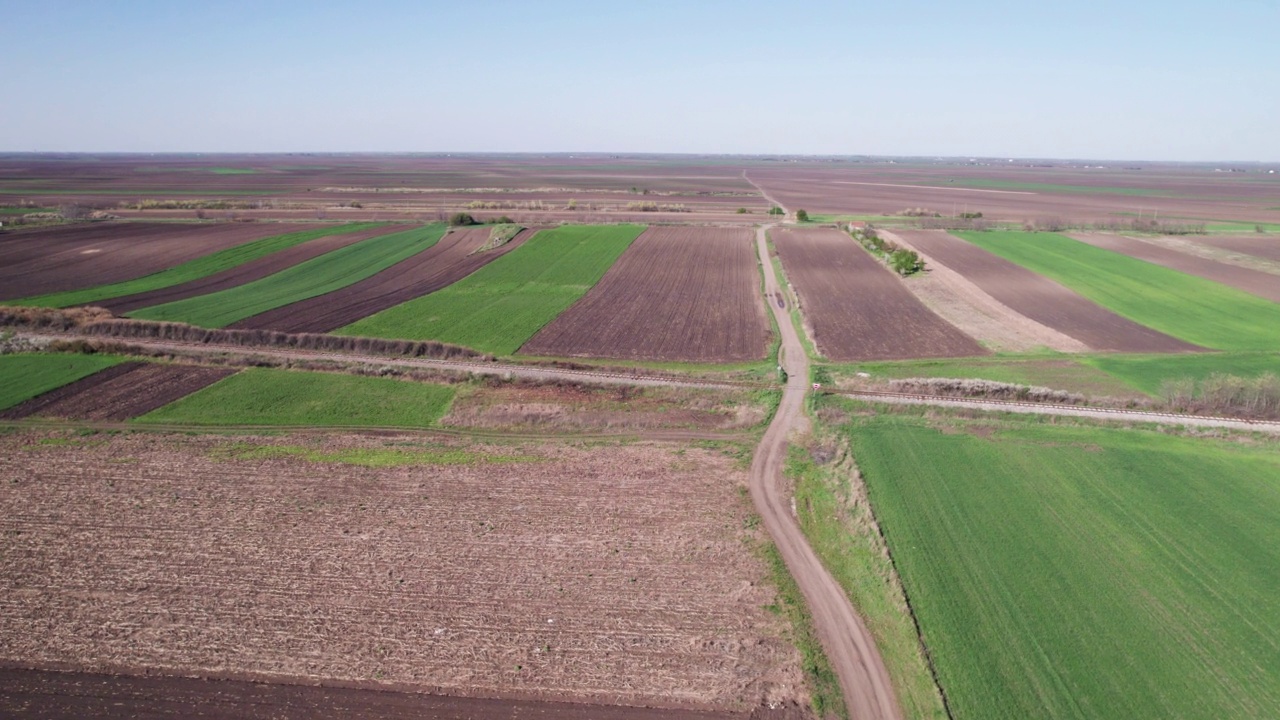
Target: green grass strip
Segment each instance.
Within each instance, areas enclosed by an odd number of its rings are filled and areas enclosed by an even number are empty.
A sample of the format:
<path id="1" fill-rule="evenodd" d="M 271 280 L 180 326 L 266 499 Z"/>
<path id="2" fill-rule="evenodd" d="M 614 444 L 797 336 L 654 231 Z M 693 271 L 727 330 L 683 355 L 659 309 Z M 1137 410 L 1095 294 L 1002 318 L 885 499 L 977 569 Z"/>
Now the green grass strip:
<path id="1" fill-rule="evenodd" d="M 1253 447 L 1230 441 L 1175 436 L 1149 431 L 1031 425 L 1006 421 L 938 421 L 948 427 L 930 427 L 928 419 L 883 416 L 854 419 L 847 430 L 872 502 L 916 614 L 955 719 L 1148 718 L 1215 719 L 1271 717 L 1280 698 L 1280 550 L 1280 452 L 1274 442 Z"/>
<path id="2" fill-rule="evenodd" d="M 1199 345 L 1222 350 L 1280 350 L 1280 305 L 1226 286 L 1079 242 L 1058 234 L 1005 231 L 987 232 L 956 232 L 954 234 L 993 253 L 1061 283 L 1105 307 L 1136 322 Z"/>
<path id="3" fill-rule="evenodd" d="M 272 369 L 248 369 L 138 418 L 139 423 L 196 425 L 269 426 L 409 427 L 420 428 L 432 426 L 449 410 L 455 391 L 451 387 L 383 378 Z"/>
<path id="4" fill-rule="evenodd" d="M 339 330 L 335 334 L 390 338 L 443 341 L 498 355 L 512 355 L 539 330 L 573 304 L 595 284 L 643 230 L 643 226 L 567 226 L 539 232 L 520 247 L 447 288 L 367 317 Z"/>
<path id="5" fill-rule="evenodd" d="M 50 307 L 66 307 L 90 304 L 97 301 L 165 288 L 203 278 L 300 244 L 326 236 L 358 232 L 380 226 L 379 222 L 328 227 L 267 237 L 213 253 L 156 273 L 132 280 L 80 290 L 55 293 L 12 301 L 7 304 Z"/>
<path id="6" fill-rule="evenodd" d="M 1273 353 L 1206 353 L 1183 355 L 1108 355 L 1084 357 L 1079 361 L 1097 368 L 1150 395 L 1159 396 L 1164 381 L 1188 378 L 1203 380 L 1215 372 L 1250 379 L 1269 373 L 1280 376 L 1280 355 Z"/>
<path id="7" fill-rule="evenodd" d="M 431 247 L 444 235 L 444 224 L 432 224 L 411 230 L 370 238 L 301 263 L 268 277 L 236 287 L 196 297 L 146 308 L 127 313 L 130 317 L 153 320 L 182 322 L 212 328 L 222 327 L 271 309 L 334 291 L 362 280 Z"/>
<path id="8" fill-rule="evenodd" d="M 99 355 L 22 354 L 0 356 L 0 409 L 8 408 L 44 393 L 88 376 L 122 362 L 123 358 Z"/>

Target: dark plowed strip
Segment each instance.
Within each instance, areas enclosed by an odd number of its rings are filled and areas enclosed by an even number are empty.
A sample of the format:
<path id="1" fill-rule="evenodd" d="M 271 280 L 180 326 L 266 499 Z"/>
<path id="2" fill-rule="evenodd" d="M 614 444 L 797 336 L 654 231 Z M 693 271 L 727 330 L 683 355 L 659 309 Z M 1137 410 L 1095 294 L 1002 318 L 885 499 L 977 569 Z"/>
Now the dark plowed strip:
<path id="1" fill-rule="evenodd" d="M 1274 302 L 1280 302 L 1280 275 L 1222 263 L 1182 252 L 1133 238 L 1110 234 L 1074 233 L 1069 237 L 1094 246 L 1226 285 Z"/>
<path id="2" fill-rule="evenodd" d="M 162 289 L 95 302 L 97 306 L 105 307 L 118 315 L 141 308 L 190 298 L 234 287 L 266 277 L 302 262 L 369 238 L 403 230 L 402 226 L 388 226 L 355 233 L 326 236 L 295 246 L 203 278 Z"/>
<path id="3" fill-rule="evenodd" d="M 141 362 L 125 362 L 105 369 L 76 381 L 29 399 L 19 404 L 0 412 L 0 419 L 20 419 L 39 413 L 49 406 L 70 397 L 83 393 L 98 385 L 109 382 L 134 371 L 146 364 Z"/>
<path id="4" fill-rule="evenodd" d="M 267 237 L 317 228 L 321 225 L 258 223 L 210 223 L 206 224 L 110 222 L 71 226 L 6 235 L 0 245 L 0 299 L 12 299 L 78 289 L 139 278 L 212 253 Z"/>
<path id="5" fill-rule="evenodd" d="M 829 228 L 775 229 L 771 234 L 787 276 L 798 292 L 802 311 L 810 326 L 820 351 L 830 359 L 843 361 L 973 356 L 989 354 L 978 343 L 931 311 L 906 288 L 902 280 L 875 259 L 843 232 Z"/>
<path id="6" fill-rule="evenodd" d="M 1242 254 L 1270 260 L 1280 262 L 1280 236 L 1265 234 L 1256 234 L 1248 236 L 1207 236 L 1190 238 L 1197 243 Z"/>
<path id="7" fill-rule="evenodd" d="M 1096 350 L 1123 352 L 1181 352 L 1194 351 L 1200 348 L 1124 318 L 1098 305 L 1060 284 L 941 231 L 895 231 L 898 235 L 935 261 L 959 273 L 982 290 L 1022 315 L 1074 338 Z"/>
<path id="8" fill-rule="evenodd" d="M 27 417 L 35 415 L 83 420 L 124 420 L 144 414 L 194 392 L 234 373 L 235 369 L 146 363 L 123 363 L 27 401 L 7 411 L 0 416 L 6 419 Z"/>
<path id="9" fill-rule="evenodd" d="M 483 252 L 473 252 L 489 239 L 490 228 L 482 227 L 451 232 L 430 248 L 371 277 L 337 291 L 284 306 L 244 319 L 229 327 L 244 329 L 266 329 L 292 333 L 325 333 L 344 326 L 370 315 L 448 286 L 519 246 L 533 234 L 534 230 L 525 230 L 501 247 Z"/>
<path id="10" fill-rule="evenodd" d="M 788 720 L 806 716 L 794 709 L 775 711 L 760 710 L 755 714 L 656 709 L 541 701 L 454 697 L 390 691 L 383 689 L 252 683 L 246 681 L 147 676 L 142 677 L 0 668 L 0 716 L 8 718 L 39 718 L 43 720 L 201 718 L 212 720 L 310 720 L 314 718 L 363 718 L 373 720 L 528 720 L 538 718 L 572 720 L 746 720 L 750 718 Z"/>

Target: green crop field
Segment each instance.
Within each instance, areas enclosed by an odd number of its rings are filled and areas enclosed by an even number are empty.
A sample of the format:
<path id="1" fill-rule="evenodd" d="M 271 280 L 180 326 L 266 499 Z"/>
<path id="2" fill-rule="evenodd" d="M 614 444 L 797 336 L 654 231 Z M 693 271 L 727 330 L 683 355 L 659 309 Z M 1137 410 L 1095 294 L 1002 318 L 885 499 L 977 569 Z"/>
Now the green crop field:
<path id="1" fill-rule="evenodd" d="M 0 356 L 0 409 L 5 409 L 119 363 L 123 360 L 117 357 L 97 355 L 22 354 Z"/>
<path id="2" fill-rule="evenodd" d="M 1000 231 L 992 232 L 958 232 L 954 234 L 993 253 L 1068 286 L 1093 301 L 1139 323 L 1201 346 L 1223 350 L 1280 350 L 1280 305 L 1226 286 L 1079 242 L 1058 234 Z"/>
<path id="3" fill-rule="evenodd" d="M 592 287 L 643 230 L 644 226 L 568 226 L 540 232 L 515 250 L 447 288 L 378 313 L 339 330 L 335 334 L 421 340 L 437 340 L 500 355 L 513 355 L 530 337 L 584 295 Z"/>
<path id="4" fill-rule="evenodd" d="M 153 274 L 132 280 L 80 290 L 49 294 L 10 302 L 15 305 L 29 305 L 49 307 L 66 307 L 90 304 L 97 301 L 165 288 L 209 276 L 308 241 L 331 235 L 358 232 L 379 226 L 379 223 L 362 223 L 323 228 L 268 237 L 219 251 Z"/>
<path id="5" fill-rule="evenodd" d="M 455 392 L 451 387 L 383 378 L 272 369 L 248 369 L 141 417 L 135 422 L 161 424 L 260 426 L 418 427 L 430 427 L 448 411 Z"/>
<path id="6" fill-rule="evenodd" d="M 1201 380 L 1216 372 L 1246 378 L 1255 378 L 1268 372 L 1280 377 L 1280 353 L 1200 353 L 1181 355 L 1104 355 L 1081 358 L 1082 362 L 1086 363 L 1122 380 L 1131 386 L 1151 395 L 1159 395 L 1163 381 L 1190 378 Z"/>
<path id="7" fill-rule="evenodd" d="M 845 430 L 955 719 L 1097 718 L 1272 718 L 1280 702 L 1280 518 L 1280 449 L 1274 440 L 1243 443 L 1134 430 L 1001 420 L 928 419 L 905 414 L 851 417 Z"/>
<path id="8" fill-rule="evenodd" d="M 995 356 L 975 358 L 952 358 L 873 362 L 822 366 L 833 376 L 848 377 L 857 372 L 867 372 L 872 380 L 915 378 L 972 378 L 1019 385 L 1039 386 L 1096 396 L 1138 396 L 1131 386 L 1100 368 L 1085 364 L 1079 356 L 1045 355 Z"/>
<path id="9" fill-rule="evenodd" d="M 432 224 L 411 230 L 370 238 L 301 263 L 268 277 L 233 288 L 188 299 L 141 309 L 126 314 L 131 317 L 154 320 L 183 322 L 206 327 L 222 327 L 271 309 L 340 289 L 371 276 L 432 246 L 444 235 L 444 224 Z"/>

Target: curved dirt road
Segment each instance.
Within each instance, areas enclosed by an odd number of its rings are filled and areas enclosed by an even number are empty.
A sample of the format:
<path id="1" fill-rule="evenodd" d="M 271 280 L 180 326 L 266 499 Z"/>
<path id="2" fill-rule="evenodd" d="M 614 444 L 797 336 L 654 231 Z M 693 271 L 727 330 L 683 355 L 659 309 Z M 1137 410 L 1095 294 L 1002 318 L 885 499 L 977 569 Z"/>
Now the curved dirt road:
<path id="1" fill-rule="evenodd" d="M 791 499 L 782 476 L 790 431 L 808 428 L 803 406 L 809 380 L 808 360 L 788 311 L 767 302 L 777 320 L 781 336 L 781 364 L 789 376 L 777 411 L 754 456 L 749 479 L 752 499 L 769 533 L 807 602 L 816 632 L 840 682 L 846 705 L 853 720 L 883 720 L 903 718 L 887 670 L 869 631 L 840 586 L 825 568 L 807 543 L 792 512 Z M 767 250 L 766 233 L 773 225 L 759 228 L 757 235 L 758 250 L 764 272 L 766 299 L 778 296 L 779 288 Z"/>

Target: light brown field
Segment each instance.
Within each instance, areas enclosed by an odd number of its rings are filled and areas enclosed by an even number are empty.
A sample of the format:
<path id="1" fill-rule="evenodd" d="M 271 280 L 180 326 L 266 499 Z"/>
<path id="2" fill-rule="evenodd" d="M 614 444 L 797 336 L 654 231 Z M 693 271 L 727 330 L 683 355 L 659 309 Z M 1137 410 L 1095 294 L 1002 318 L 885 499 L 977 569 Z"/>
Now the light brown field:
<path id="1" fill-rule="evenodd" d="M 780 620 L 763 608 L 774 601 L 764 562 L 752 553 L 745 469 L 721 452 L 676 444 L 434 444 L 424 448 L 421 437 L 327 435 L 278 439 L 140 434 L 82 438 L 30 431 L 0 435 L 0 531 L 6 539 L 0 559 L 0 663 L 97 671 L 233 677 L 294 683 L 337 682 L 430 692 L 747 711 L 765 702 L 801 699 L 799 659 Z M 435 464 L 377 468 L 305 460 L 288 452 L 437 452 Z"/>

